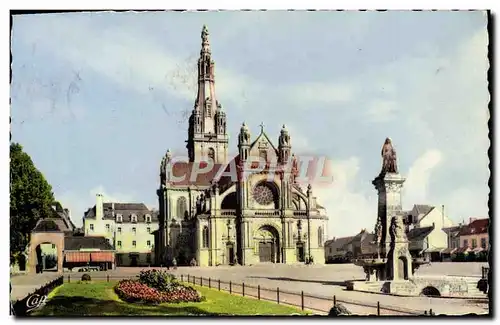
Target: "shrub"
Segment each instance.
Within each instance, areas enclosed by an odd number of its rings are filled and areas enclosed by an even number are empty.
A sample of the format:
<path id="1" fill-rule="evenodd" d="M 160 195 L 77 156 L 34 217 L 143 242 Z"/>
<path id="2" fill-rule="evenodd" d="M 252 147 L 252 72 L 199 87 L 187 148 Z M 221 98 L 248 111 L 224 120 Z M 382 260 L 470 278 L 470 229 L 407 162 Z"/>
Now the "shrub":
<path id="1" fill-rule="evenodd" d="M 171 274 L 164 271 L 153 269 L 154 270 L 141 271 L 139 275 L 139 282 L 157 290 L 163 292 L 170 292 L 176 289 L 179 285 L 179 283 L 174 275 Z"/>
<path id="2" fill-rule="evenodd" d="M 122 280 L 116 285 L 115 290 L 119 297 L 123 300 L 129 302 L 161 303 L 197 302 L 202 301 L 201 295 L 194 289 L 190 287 L 186 287 L 178 284 L 174 289 L 169 292 L 162 292 L 145 284 L 135 280 Z"/>
<path id="3" fill-rule="evenodd" d="M 469 252 L 466 257 L 466 261 L 468 262 L 472 262 L 476 261 L 476 254 L 473 252 Z"/>
<path id="4" fill-rule="evenodd" d="M 89 274 L 86 273 L 82 275 L 81 280 L 84 281 L 91 281 L 91 278 Z"/>
<path id="5" fill-rule="evenodd" d="M 330 309 L 328 316 L 338 316 L 349 315 L 353 314 L 343 305 L 341 304 L 336 304 L 335 306 Z"/>

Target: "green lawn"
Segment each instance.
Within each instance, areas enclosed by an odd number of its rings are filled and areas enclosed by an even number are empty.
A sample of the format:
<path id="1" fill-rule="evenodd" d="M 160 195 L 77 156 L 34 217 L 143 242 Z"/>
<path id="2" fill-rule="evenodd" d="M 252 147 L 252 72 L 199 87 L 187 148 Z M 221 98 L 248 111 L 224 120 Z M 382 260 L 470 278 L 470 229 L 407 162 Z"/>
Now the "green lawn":
<path id="1" fill-rule="evenodd" d="M 206 299 L 206 301 L 174 304 L 146 305 L 148 304 L 127 303 L 121 300 L 114 291 L 115 282 L 96 281 L 89 283 L 66 283 L 54 290 L 49 296 L 46 305 L 32 313 L 33 316 L 107 316 L 130 315 L 154 316 L 169 315 L 232 315 L 276 315 L 309 314 L 292 307 L 264 301 L 232 295 L 228 293 L 193 285 Z"/>

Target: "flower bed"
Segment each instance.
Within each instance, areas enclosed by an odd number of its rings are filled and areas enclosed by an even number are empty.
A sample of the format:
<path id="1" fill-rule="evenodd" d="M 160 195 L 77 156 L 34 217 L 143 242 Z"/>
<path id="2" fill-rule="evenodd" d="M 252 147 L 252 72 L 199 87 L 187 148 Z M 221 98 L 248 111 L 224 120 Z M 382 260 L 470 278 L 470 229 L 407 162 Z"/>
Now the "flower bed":
<path id="1" fill-rule="evenodd" d="M 122 280 L 115 286 L 115 290 L 121 299 L 128 302 L 166 303 L 194 302 L 198 302 L 202 301 L 202 296 L 195 289 L 179 284 L 173 275 L 160 271 L 153 270 L 140 273 L 139 280 Z"/>

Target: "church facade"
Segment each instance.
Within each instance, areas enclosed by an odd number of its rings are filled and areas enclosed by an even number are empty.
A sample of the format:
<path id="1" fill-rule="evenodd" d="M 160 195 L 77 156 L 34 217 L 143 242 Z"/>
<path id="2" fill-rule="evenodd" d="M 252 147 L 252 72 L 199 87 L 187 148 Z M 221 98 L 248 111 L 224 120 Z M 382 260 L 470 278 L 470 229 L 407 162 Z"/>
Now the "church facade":
<path id="1" fill-rule="evenodd" d="M 179 265 L 195 260 L 199 266 L 235 265 L 250 265 L 263 262 L 284 263 L 299 263 L 311 260 L 315 263 L 324 263 L 324 251 L 323 246 L 328 219 L 324 208 L 317 203 L 310 185 L 301 187 L 297 181 L 298 169 L 296 156 L 292 153 L 291 138 L 285 125 L 281 130 L 276 147 L 261 125 L 260 131 L 253 140 L 248 127 L 243 123 L 238 136 L 238 156 L 228 158 L 229 140 L 226 127 L 226 115 L 217 99 L 215 90 L 214 67 L 208 37 L 208 31 L 205 25 L 202 31 L 202 46 L 198 63 L 198 91 L 193 111 L 189 119 L 186 160 L 177 160 L 169 150 L 162 160 L 160 170 L 160 185 L 157 191 L 159 202 L 159 227 L 155 235 L 155 253 L 156 263 L 165 265 L 175 258 Z"/>

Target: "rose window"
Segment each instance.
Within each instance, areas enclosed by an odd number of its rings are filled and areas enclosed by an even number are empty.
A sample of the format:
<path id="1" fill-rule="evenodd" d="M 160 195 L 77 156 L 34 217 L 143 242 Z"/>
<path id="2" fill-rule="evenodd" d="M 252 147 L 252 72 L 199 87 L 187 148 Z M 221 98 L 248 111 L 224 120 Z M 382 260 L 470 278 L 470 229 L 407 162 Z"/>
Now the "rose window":
<path id="1" fill-rule="evenodd" d="M 259 184 L 254 188 L 253 195 L 256 202 L 262 205 L 268 205 L 272 203 L 274 198 L 274 194 L 273 191 L 269 185 L 265 184 Z"/>

